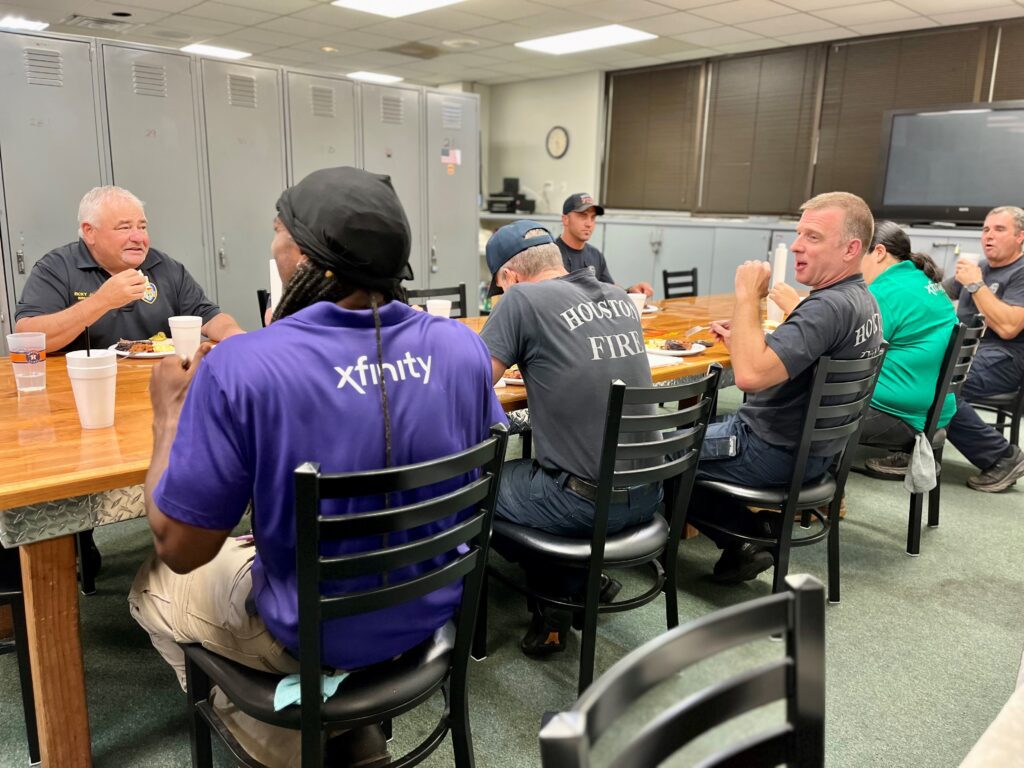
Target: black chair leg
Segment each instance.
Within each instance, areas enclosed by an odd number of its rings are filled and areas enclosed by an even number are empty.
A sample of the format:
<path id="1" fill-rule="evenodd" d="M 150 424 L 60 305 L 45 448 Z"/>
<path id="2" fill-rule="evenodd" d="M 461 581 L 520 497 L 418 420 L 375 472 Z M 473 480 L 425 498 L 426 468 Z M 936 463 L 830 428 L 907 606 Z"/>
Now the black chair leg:
<path id="1" fill-rule="evenodd" d="M 581 634 L 581 643 L 579 672 L 578 695 L 582 694 L 589 686 L 593 680 L 596 648 L 596 628 L 598 613 L 596 602 L 588 600 L 584 613 L 584 623 Z"/>
<path id="2" fill-rule="evenodd" d="M 384 734 L 386 741 L 390 743 L 393 738 L 393 720 L 389 718 L 381 723 L 382 730 Z"/>
<path id="3" fill-rule="evenodd" d="M 189 715 L 189 728 L 193 768 L 213 768 L 212 755 L 211 734 L 209 725 L 196 706 L 200 702 L 208 701 L 210 693 L 210 683 L 208 675 L 191 662 L 186 655 L 186 671 L 187 703 Z"/>
<path id="4" fill-rule="evenodd" d="M 474 768 L 475 764 L 469 720 L 468 701 L 464 691 L 460 693 L 453 690 L 450 705 L 450 725 L 455 768 Z"/>
<path id="5" fill-rule="evenodd" d="M 668 631 L 679 625 L 678 606 L 677 569 L 678 553 L 666 553 L 663 565 L 665 572 L 665 580 L 663 588 L 666 602 L 666 623 Z"/>
<path id="6" fill-rule="evenodd" d="M 488 654 L 487 626 L 488 622 L 488 575 L 485 571 L 482 581 L 479 604 L 477 613 L 476 622 L 471 651 L 471 656 L 478 661 L 484 660 Z"/>
<path id="7" fill-rule="evenodd" d="M 834 503 L 829 512 L 829 532 L 827 540 L 828 551 L 827 555 L 828 577 L 828 599 L 830 603 L 836 604 L 840 602 L 840 546 L 839 539 L 840 519 L 839 514 L 840 503 Z"/>
<path id="8" fill-rule="evenodd" d="M 521 439 L 521 457 L 525 459 L 532 458 L 532 430 L 522 432 L 520 435 Z"/>
<path id="9" fill-rule="evenodd" d="M 40 751 L 34 699 L 34 690 L 31 675 L 26 622 L 23 602 L 20 598 L 11 601 L 12 619 L 19 675 L 30 764 L 40 764 Z"/>
<path id="10" fill-rule="evenodd" d="M 92 530 L 79 532 L 75 535 L 78 557 L 77 562 L 81 593 L 86 596 L 90 596 L 96 593 L 95 582 L 97 571 L 92 555 L 92 551 L 95 547 Z"/>
<path id="11" fill-rule="evenodd" d="M 912 493 L 910 499 L 906 554 L 912 556 L 918 556 L 920 551 L 920 543 L 922 520 L 923 503 L 924 497 L 922 493 Z"/>

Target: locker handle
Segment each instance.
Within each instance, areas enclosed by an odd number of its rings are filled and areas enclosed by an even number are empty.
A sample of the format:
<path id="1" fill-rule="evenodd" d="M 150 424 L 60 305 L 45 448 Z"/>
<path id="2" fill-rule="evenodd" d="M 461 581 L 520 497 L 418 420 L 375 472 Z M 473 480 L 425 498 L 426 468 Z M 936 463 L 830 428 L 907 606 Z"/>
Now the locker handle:
<path id="1" fill-rule="evenodd" d="M 435 238 L 430 250 L 430 269 L 431 273 L 437 273 L 439 269 L 437 257 L 436 238 Z"/>
<path id="2" fill-rule="evenodd" d="M 18 273 L 24 275 L 25 273 L 25 269 L 24 250 L 17 250 L 16 255 L 17 267 Z"/>
<path id="3" fill-rule="evenodd" d="M 218 251 L 218 255 L 219 265 L 222 269 L 227 267 L 227 263 L 225 249 L 221 247 Z"/>

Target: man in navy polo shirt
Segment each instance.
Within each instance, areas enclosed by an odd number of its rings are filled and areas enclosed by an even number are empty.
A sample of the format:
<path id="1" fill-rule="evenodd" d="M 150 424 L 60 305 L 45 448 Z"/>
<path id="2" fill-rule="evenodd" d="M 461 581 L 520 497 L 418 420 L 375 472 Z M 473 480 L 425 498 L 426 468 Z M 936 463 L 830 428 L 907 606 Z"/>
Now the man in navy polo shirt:
<path id="1" fill-rule="evenodd" d="M 182 264 L 149 246 L 149 235 L 142 202 L 128 190 L 112 186 L 92 188 L 83 198 L 79 207 L 80 239 L 49 252 L 34 265 L 16 308 L 16 331 L 46 333 L 47 352 L 86 349 L 85 329 L 89 327 L 92 346 L 105 348 L 121 339 L 146 339 L 161 331 L 169 334 L 168 317 L 195 314 L 203 318 L 203 333 L 215 342 L 243 332 L 234 319 L 209 300 Z"/>
<path id="2" fill-rule="evenodd" d="M 187 370 L 175 357 L 162 361 L 153 375 L 154 453 L 145 484 L 147 510 L 157 552 L 139 571 L 129 597 L 132 613 L 184 684 L 184 658 L 177 642 L 198 643 L 243 665 L 279 673 L 298 672 L 297 606 L 293 472 L 303 461 L 318 461 L 326 473 L 372 470 L 429 460 L 466 449 L 487 437 L 491 424 L 506 422 L 492 387 L 490 355 L 479 336 L 463 324 L 416 311 L 403 302 L 400 281 L 409 278 L 410 233 L 405 214 L 388 178 L 349 167 L 318 170 L 281 195 L 271 248 L 285 288 L 270 326 L 211 350 L 204 344 Z M 330 621 L 324 628 L 324 663 L 348 671 L 387 660 L 422 643 L 452 617 L 462 595 L 456 584 L 401 605 Z M 291 765 L 296 756 L 298 732 L 256 724 L 222 702 L 215 705 L 252 755 L 265 765 Z M 251 499 L 254 545 L 227 537 L 241 519 Z M 373 506 L 373 501 L 362 497 L 336 501 L 329 514 L 354 514 Z M 417 491 L 399 494 L 398 503 L 412 503 Z M 436 531 L 452 523 L 451 519 L 426 526 Z M 349 551 L 358 551 L 358 542 L 340 542 Z"/>

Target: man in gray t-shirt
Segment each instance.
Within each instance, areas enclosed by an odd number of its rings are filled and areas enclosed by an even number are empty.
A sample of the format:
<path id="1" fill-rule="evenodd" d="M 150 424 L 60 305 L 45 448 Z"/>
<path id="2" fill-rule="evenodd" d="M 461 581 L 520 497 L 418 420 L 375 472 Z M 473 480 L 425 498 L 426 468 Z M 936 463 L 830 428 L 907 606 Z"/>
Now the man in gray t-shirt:
<path id="1" fill-rule="evenodd" d="M 507 462 L 494 513 L 500 518 L 562 536 L 591 536 L 605 413 L 611 380 L 619 379 L 632 386 L 652 386 L 640 322 L 635 306 L 621 288 L 598 281 L 588 267 L 568 273 L 550 233 L 534 221 L 522 220 L 498 229 L 487 244 L 487 258 L 496 286 L 505 292 L 480 333 L 491 354 L 494 380 L 498 381 L 509 366 L 517 363 L 528 388 L 536 458 Z M 609 514 L 609 534 L 652 518 L 661 496 L 658 484 L 630 488 L 627 501 L 612 504 Z M 562 650 L 571 617 L 563 611 L 537 612 L 522 645 L 524 652 L 536 654 Z M 583 571 L 524 562 L 528 583 L 537 590 L 555 597 L 570 597 L 582 589 Z"/>
<path id="2" fill-rule="evenodd" d="M 803 205 L 793 249 L 796 279 L 813 290 L 772 334 L 762 332 L 760 301 L 768 294 L 770 269 L 765 261 L 747 261 L 737 269 L 735 277 L 736 303 L 731 321 L 712 323 L 711 329 L 729 348 L 736 385 L 749 395 L 736 414 L 708 427 L 697 478 L 723 481 L 760 488 L 784 485 L 790 481 L 801 422 L 807 403 L 814 364 L 824 354 L 836 359 L 856 359 L 878 352 L 882 339 L 878 306 L 859 273 L 861 256 L 873 233 L 873 218 L 863 199 L 845 192 L 821 194 Z M 714 569 L 714 578 L 721 583 L 737 583 L 750 579 L 773 565 L 773 554 L 750 542 L 740 545 L 709 528 L 705 531 L 725 550 Z M 765 514 L 754 515 L 743 505 L 699 489 L 691 498 L 691 508 L 713 511 L 726 528 L 751 536 L 764 536 Z M 808 481 L 824 473 L 842 443 L 813 444 L 806 471 Z M 736 455 L 718 459 L 716 448 L 728 441 L 736 446 Z"/>

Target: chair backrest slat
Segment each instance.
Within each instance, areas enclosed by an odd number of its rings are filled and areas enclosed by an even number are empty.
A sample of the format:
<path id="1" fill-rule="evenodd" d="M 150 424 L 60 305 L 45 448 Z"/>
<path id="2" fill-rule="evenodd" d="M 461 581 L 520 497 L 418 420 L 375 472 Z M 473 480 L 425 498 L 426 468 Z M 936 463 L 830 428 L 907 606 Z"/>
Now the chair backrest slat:
<path id="1" fill-rule="evenodd" d="M 466 318 L 468 314 L 466 287 L 465 283 L 461 283 L 457 286 L 430 288 L 414 288 L 406 289 L 406 295 L 410 304 L 417 303 L 413 299 L 446 298 L 451 298 L 452 302 L 450 317 Z"/>
<path id="2" fill-rule="evenodd" d="M 695 468 L 699 458 L 699 447 L 686 451 L 683 455 L 653 467 L 618 471 L 614 473 L 614 488 L 624 488 L 658 482 L 662 482 L 668 478 L 689 472 Z"/>
<path id="3" fill-rule="evenodd" d="M 939 370 L 934 397 L 926 417 L 923 431 L 929 441 L 935 436 L 946 398 L 950 393 L 959 394 L 967 377 L 985 327 L 985 317 L 977 313 L 968 324 L 958 323 L 951 329 L 950 339 Z"/>
<path id="4" fill-rule="evenodd" d="M 810 576 L 789 576 L 786 591 L 726 608 L 669 631 L 628 654 L 597 679 L 568 711 L 554 716 L 539 734 L 543 768 L 583 768 L 590 765 L 592 747 L 632 705 L 654 687 L 674 678 L 684 669 L 721 652 L 780 632 L 786 634 L 785 658 L 728 677 L 687 697 L 657 717 L 632 740 L 611 764 L 653 768 L 702 733 L 755 708 L 784 698 L 787 702 L 787 721 L 782 727 L 770 728 L 712 756 L 703 765 L 777 765 L 822 766 L 824 762 L 824 586 Z"/>
<path id="5" fill-rule="evenodd" d="M 679 270 L 673 271 L 663 270 L 663 290 L 665 299 L 697 296 L 697 267 L 687 270 Z"/>

